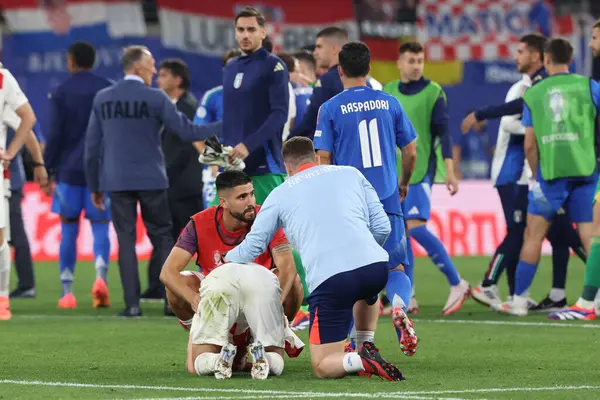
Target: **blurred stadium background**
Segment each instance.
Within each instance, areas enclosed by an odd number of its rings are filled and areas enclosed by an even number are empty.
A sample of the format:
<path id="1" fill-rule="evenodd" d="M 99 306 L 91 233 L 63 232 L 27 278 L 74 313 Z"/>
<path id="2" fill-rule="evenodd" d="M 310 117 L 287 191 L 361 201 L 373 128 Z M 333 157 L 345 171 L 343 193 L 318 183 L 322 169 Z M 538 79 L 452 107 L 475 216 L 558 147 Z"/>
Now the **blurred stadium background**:
<path id="1" fill-rule="evenodd" d="M 191 91 L 200 98 L 204 91 L 221 84 L 221 55 L 235 44 L 232 20 L 236 10 L 245 5 L 258 5 L 267 16 L 270 36 L 275 44 L 275 50 L 295 51 L 302 46 L 314 43 L 314 35 L 323 27 L 334 24 L 345 26 L 354 39 L 360 39 L 369 45 L 373 53 L 373 76 L 383 83 L 399 78 L 395 63 L 399 43 L 416 38 L 424 43 L 426 50 L 425 76 L 443 85 L 448 97 L 451 129 L 464 183 L 458 196 L 450 199 L 440 190 L 434 191 L 434 212 L 432 223 L 452 255 L 482 255 L 491 253 L 502 236 L 504 224 L 497 196 L 490 185 L 484 182 L 489 176 L 490 164 L 497 133 L 498 121 L 490 121 L 485 135 L 459 133 L 460 120 L 471 110 L 481 106 L 502 103 L 507 90 L 519 77 L 512 60 L 518 37 L 532 31 L 566 37 L 575 44 L 576 53 L 573 70 L 600 79 L 600 62 L 594 63 L 587 44 L 594 19 L 600 16 L 600 1 L 587 0 L 337 0 L 327 7 L 319 0 L 264 0 L 259 2 L 230 0 L 145 0 L 140 2 L 120 0 L 103 1 L 81 0 L 1 0 L 2 61 L 15 75 L 31 102 L 43 128 L 48 120 L 47 97 L 49 90 L 67 77 L 65 55 L 68 45 L 76 40 L 87 40 L 98 48 L 96 72 L 112 79 L 121 78 L 120 53 L 122 46 L 133 43 L 148 45 L 157 60 L 178 56 L 190 65 L 192 81 Z M 27 186 L 23 207 L 34 261 L 57 259 L 59 235 L 58 217 L 49 213 L 51 201 L 32 186 Z M 92 254 L 91 232 L 85 223 L 79 245 L 79 256 L 88 257 Z M 147 258 L 152 248 L 140 225 L 138 248 L 140 257 Z M 117 256 L 116 237 L 112 232 L 112 257 Z"/>
<path id="2" fill-rule="evenodd" d="M 170 57 L 181 57 L 191 68 L 191 90 L 199 99 L 206 90 L 221 84 L 221 55 L 235 45 L 233 19 L 237 9 L 247 5 L 257 6 L 265 13 L 275 50 L 293 51 L 314 42 L 317 31 L 329 25 L 342 25 L 371 48 L 373 55 L 373 76 L 383 83 L 399 78 L 395 62 L 399 45 L 404 41 L 418 39 L 426 48 L 425 76 L 442 84 L 449 100 L 450 126 L 463 180 L 458 195 L 450 197 L 441 185 L 433 191 L 431 228 L 445 244 L 465 279 L 476 285 L 505 230 L 502 208 L 489 180 L 490 163 L 499 123 L 491 120 L 484 135 L 460 133 L 460 122 L 473 108 L 502 103 L 511 84 L 520 79 L 512 58 L 520 36 L 533 31 L 566 37 L 574 44 L 576 53 L 573 70 L 600 80 L 600 62 L 594 62 L 587 46 L 593 21 L 600 17 L 600 1 L 596 0 L 233 0 L 0 0 L 1 61 L 11 70 L 28 96 L 43 129 L 48 121 L 47 95 L 50 89 L 67 78 L 65 55 L 68 45 L 77 39 L 93 43 L 98 50 L 96 73 L 115 80 L 122 77 L 120 54 L 123 46 L 136 43 L 148 46 L 158 61 Z M 78 266 L 75 294 L 83 300 L 77 310 L 57 310 L 60 287 L 58 264 L 60 225 L 58 216 L 50 213 L 51 200 L 31 183 L 24 188 L 23 213 L 36 270 L 37 299 L 12 302 L 15 319 L 0 327 L 0 398 L 14 399 L 49 398 L 130 398 L 192 396 L 203 399 L 272 398 L 330 398 L 481 399 L 589 399 L 598 397 L 600 373 L 597 368 L 598 329 L 598 324 L 548 324 L 543 314 L 520 321 L 494 314 L 471 301 L 456 315 L 440 319 L 441 308 L 448 291 L 446 282 L 427 259 L 417 260 L 417 295 L 421 306 L 416 325 L 422 342 L 417 356 L 407 360 L 396 349 L 396 339 L 387 317 L 382 317 L 376 340 L 405 371 L 409 379 L 393 389 L 387 383 L 357 377 L 327 382 L 313 380 L 307 351 L 296 361 L 290 361 L 282 378 L 268 380 L 260 385 L 244 379 L 220 382 L 201 380 L 186 373 L 183 365 L 186 336 L 172 318 L 165 319 L 161 304 L 143 305 L 144 318 L 131 322 L 113 317 L 122 304 L 117 264 L 117 239 L 112 230 L 109 281 L 114 306 L 108 310 L 96 310 L 85 299 L 94 275 L 91 261 Z M 569 270 L 567 298 L 573 302 L 583 282 L 583 263 L 575 261 Z M 89 223 L 82 223 L 78 245 L 79 259 L 92 259 L 92 238 Z M 551 263 L 546 257 L 532 291 L 534 299 L 547 293 Z M 139 220 L 137 251 L 140 259 L 149 259 L 152 247 Z M 307 342 L 306 331 L 299 336 Z"/>

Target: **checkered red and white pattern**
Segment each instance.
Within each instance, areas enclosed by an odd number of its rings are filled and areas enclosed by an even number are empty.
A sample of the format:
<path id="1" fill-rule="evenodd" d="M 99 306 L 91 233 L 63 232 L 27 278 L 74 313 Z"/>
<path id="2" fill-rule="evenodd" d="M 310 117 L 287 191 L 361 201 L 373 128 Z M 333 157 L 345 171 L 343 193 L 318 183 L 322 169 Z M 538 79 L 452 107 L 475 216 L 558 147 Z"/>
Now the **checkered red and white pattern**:
<path id="1" fill-rule="evenodd" d="M 529 27 L 528 13 L 534 0 L 420 0 L 418 10 L 418 40 L 425 45 L 426 59 L 433 61 L 461 60 L 466 61 L 495 61 L 503 59 L 509 59 L 514 56 L 520 36 L 531 31 Z"/>

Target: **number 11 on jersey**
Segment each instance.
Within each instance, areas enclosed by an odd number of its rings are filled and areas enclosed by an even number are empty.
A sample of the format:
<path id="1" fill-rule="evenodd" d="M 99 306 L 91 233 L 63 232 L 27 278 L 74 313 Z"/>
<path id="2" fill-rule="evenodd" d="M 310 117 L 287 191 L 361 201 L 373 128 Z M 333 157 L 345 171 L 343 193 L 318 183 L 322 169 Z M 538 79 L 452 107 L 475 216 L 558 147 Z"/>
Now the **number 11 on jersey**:
<path id="1" fill-rule="evenodd" d="M 378 167 L 382 165 L 382 159 L 379 134 L 378 129 L 377 119 L 374 118 L 369 121 L 367 128 L 367 120 L 361 120 L 358 126 L 362 159 L 364 168 Z"/>

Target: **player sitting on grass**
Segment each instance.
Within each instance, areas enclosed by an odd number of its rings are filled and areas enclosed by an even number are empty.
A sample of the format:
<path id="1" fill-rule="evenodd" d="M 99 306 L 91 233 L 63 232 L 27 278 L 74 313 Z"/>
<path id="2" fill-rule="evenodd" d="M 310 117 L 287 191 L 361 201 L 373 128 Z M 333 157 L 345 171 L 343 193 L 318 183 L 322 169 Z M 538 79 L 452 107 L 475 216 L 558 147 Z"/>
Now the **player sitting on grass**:
<path id="1" fill-rule="evenodd" d="M 256 205 L 253 185 L 250 179 L 244 172 L 237 170 L 223 171 L 216 179 L 216 186 L 220 205 L 212 207 L 192 216 L 177 242 L 170 257 L 175 253 L 178 257 L 175 264 L 163 269 L 161 279 L 166 286 L 184 288 L 184 283 L 179 274 L 185 267 L 194 254 L 198 254 L 196 262 L 206 276 L 222 264 L 221 254 L 225 253 L 241 243 L 249 231 L 260 207 Z M 295 268 L 294 260 L 289 243 L 282 230 L 279 230 L 270 243 L 268 249 L 255 259 L 255 263 L 262 265 L 268 269 L 277 268 L 281 283 L 284 311 L 290 322 L 295 316 L 303 299 L 303 289 Z M 168 296 L 177 304 L 181 299 L 189 302 L 194 297 L 192 293 L 175 289 L 167 289 Z M 192 319 L 190 318 L 180 318 L 182 325 L 190 326 Z M 188 316 L 191 309 L 187 309 Z"/>
<path id="2" fill-rule="evenodd" d="M 253 379 L 265 379 L 270 375 L 281 375 L 284 367 L 283 357 L 287 336 L 291 335 L 300 349 L 304 346 L 287 326 L 280 299 L 282 292 L 278 279 L 274 273 L 257 264 L 242 265 L 229 263 L 218 268 L 201 281 L 199 291 L 195 291 L 194 298 L 191 302 L 194 314 L 191 326 L 187 360 L 188 371 L 200 375 L 214 374 L 216 379 L 226 379 L 231 377 L 233 370 L 244 370 L 249 366 L 244 359 L 236 356 L 241 346 L 243 355 L 245 346 L 253 337 L 255 341 L 247 345 L 248 359 L 251 364 L 251 375 Z M 235 345 L 230 340 L 230 335 L 239 340 Z"/>

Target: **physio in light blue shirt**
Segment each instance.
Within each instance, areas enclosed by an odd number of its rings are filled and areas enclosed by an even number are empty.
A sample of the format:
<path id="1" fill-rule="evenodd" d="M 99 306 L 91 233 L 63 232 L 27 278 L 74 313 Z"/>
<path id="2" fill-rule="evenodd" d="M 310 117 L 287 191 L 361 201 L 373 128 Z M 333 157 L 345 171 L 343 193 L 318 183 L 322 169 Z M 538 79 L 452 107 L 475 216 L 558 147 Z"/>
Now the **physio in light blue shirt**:
<path id="1" fill-rule="evenodd" d="M 377 373 L 371 361 L 365 363 L 358 353 L 349 356 L 344 353 L 344 342 L 354 313 L 357 331 L 375 331 L 376 327 L 378 293 L 385 287 L 388 277 L 388 254 L 382 247 L 391 231 L 390 222 L 374 188 L 355 167 L 318 165 L 312 141 L 304 137 L 294 137 L 283 145 L 283 159 L 290 178 L 271 192 L 265 201 L 244 241 L 225 255 L 225 262 L 249 263 L 264 251 L 277 230 L 282 227 L 291 245 L 300 253 L 305 268 L 309 291 L 311 360 L 316 376 L 322 378 L 338 378 L 350 373 L 365 371 Z M 367 340 L 366 347 L 375 345 Z"/>
<path id="2" fill-rule="evenodd" d="M 391 231 L 390 223 L 376 192 L 372 186 L 360 172 L 353 167 L 343 166 L 317 166 L 314 160 L 296 171 L 281 185 L 272 191 L 265 201 L 253 224 L 250 232 L 242 243 L 226 254 L 225 262 L 248 263 L 264 252 L 277 230 L 282 227 L 291 245 L 299 252 L 306 270 L 307 283 L 311 293 L 322 283 L 332 276 L 378 262 L 388 262 L 389 256 L 382 246 Z"/>

